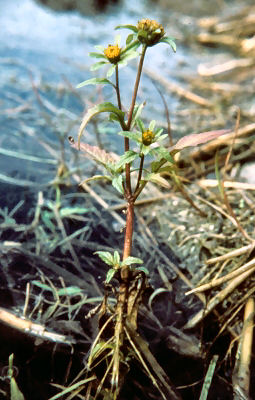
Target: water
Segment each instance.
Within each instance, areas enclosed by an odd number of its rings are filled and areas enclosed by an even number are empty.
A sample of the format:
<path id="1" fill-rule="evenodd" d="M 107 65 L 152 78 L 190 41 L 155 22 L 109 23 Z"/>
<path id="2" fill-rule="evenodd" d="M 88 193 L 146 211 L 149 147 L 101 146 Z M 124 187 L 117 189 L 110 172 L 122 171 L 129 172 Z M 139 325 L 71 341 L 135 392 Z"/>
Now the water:
<path id="1" fill-rule="evenodd" d="M 1 128 L 0 149 L 9 149 L 46 158 L 53 157 L 37 140 L 47 140 L 59 156 L 60 142 L 70 134 L 76 136 L 83 111 L 94 102 L 105 100 L 116 102 L 111 89 L 107 87 L 103 89 L 103 95 L 93 87 L 88 87 L 75 91 L 74 89 L 79 82 L 94 76 L 102 76 L 103 72 L 91 73 L 89 69 L 93 61 L 88 55 L 95 45 L 106 46 L 114 40 L 114 27 L 119 24 L 136 24 L 138 20 L 146 16 L 162 22 L 168 34 L 177 38 L 178 51 L 175 55 L 168 46 L 163 44 L 148 50 L 145 65 L 169 79 L 181 83 L 183 74 L 192 75 L 200 62 L 210 60 L 210 51 L 198 49 L 190 45 L 187 31 L 192 33 L 192 18 L 184 14 L 209 15 L 221 12 L 227 14 L 228 10 L 238 6 L 237 1 L 230 3 L 221 1 L 202 8 L 200 0 L 185 1 L 180 4 L 170 0 L 150 1 L 123 0 L 109 6 L 100 12 L 92 7 L 93 1 L 76 1 L 83 14 L 76 11 L 55 11 L 32 0 L 13 0 L 9 2 L 0 0 L 0 22 L 1 32 L 0 55 L 0 123 Z M 0 173 L 10 177 L 40 181 L 43 185 L 54 172 L 54 168 L 13 157 L 5 156 L 2 151 L 0 158 Z M 151 80 L 144 75 L 141 84 L 138 101 L 146 100 L 145 116 L 165 122 L 163 103 Z M 120 75 L 120 82 L 124 107 L 129 107 L 135 76 L 135 66 L 131 63 Z M 182 100 L 175 96 L 164 93 L 171 115 L 171 121 L 176 135 L 183 134 L 183 127 L 175 121 L 175 111 L 182 108 Z M 118 150 L 119 139 L 110 128 L 103 142 L 112 149 Z M 105 124 L 99 123 L 99 131 L 106 132 Z M 93 144 L 94 138 L 94 131 L 87 139 Z M 47 1 L 57 7 L 59 1 Z M 127 31 L 123 30 L 121 34 L 126 37 Z M 66 141 L 64 148 L 69 147 Z"/>

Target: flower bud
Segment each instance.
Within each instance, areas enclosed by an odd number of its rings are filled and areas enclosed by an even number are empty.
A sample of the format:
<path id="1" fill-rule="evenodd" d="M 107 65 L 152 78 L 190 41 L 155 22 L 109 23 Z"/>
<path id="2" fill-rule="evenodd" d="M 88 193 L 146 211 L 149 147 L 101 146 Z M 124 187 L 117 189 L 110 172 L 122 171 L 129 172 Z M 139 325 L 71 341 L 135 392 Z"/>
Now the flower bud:
<path id="1" fill-rule="evenodd" d="M 138 39 L 142 44 L 146 44 L 148 46 L 152 46 L 158 43 L 160 40 L 164 35 L 165 34 L 164 29 L 161 24 L 154 20 L 146 19 L 141 19 L 143 20 L 139 21 L 137 26 L 138 32 Z"/>
<path id="2" fill-rule="evenodd" d="M 120 49 L 118 45 L 108 45 L 108 46 L 105 50 L 104 48 L 104 53 L 108 60 L 113 64 L 117 64 L 120 60 L 121 49 Z"/>
<path id="3" fill-rule="evenodd" d="M 149 130 L 142 132 L 142 143 L 147 146 L 148 146 L 152 143 L 154 138 L 155 138 L 155 134 L 150 130 Z"/>

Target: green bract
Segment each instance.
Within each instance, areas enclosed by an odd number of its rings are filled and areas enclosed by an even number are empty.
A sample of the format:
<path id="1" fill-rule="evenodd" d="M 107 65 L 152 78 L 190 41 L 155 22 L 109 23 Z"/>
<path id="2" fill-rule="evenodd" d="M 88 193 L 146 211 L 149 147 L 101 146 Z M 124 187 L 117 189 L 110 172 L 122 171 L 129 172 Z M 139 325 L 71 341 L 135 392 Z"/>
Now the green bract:
<path id="1" fill-rule="evenodd" d="M 153 46 L 159 43 L 166 43 L 170 45 L 174 52 L 176 52 L 176 45 L 172 37 L 165 36 L 165 31 L 161 24 L 154 20 L 148 19 L 143 19 L 138 22 L 137 26 L 131 25 L 120 25 L 115 28 L 118 29 L 123 28 L 131 30 L 135 33 L 129 35 L 127 40 L 133 40 L 137 39 L 141 44 L 149 47 Z"/>
<path id="2" fill-rule="evenodd" d="M 97 62 L 91 66 L 91 70 L 94 71 L 102 67 L 107 64 L 111 65 L 107 73 L 107 77 L 110 77 L 113 73 L 117 65 L 124 66 L 127 64 L 127 61 L 138 56 L 137 50 L 141 43 L 137 40 L 132 39 L 126 42 L 126 47 L 122 48 L 120 46 L 120 36 L 115 37 L 115 44 L 110 44 L 105 48 L 96 45 L 96 49 L 100 50 L 100 53 L 94 52 L 89 53 L 90 56 L 94 58 L 101 59 L 101 61 Z M 95 83 L 90 81 L 90 83 L 84 83 L 87 84 L 93 84 Z M 109 82 L 102 82 L 97 83 L 110 83 Z M 78 86 L 82 86 L 85 84 L 83 83 Z"/>

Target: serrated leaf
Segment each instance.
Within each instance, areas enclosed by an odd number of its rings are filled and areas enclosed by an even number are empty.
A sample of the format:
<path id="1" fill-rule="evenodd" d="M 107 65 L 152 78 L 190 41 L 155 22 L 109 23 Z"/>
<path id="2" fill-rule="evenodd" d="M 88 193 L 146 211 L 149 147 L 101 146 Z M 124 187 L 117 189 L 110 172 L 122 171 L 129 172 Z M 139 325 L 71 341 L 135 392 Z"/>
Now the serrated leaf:
<path id="1" fill-rule="evenodd" d="M 165 43 L 166 43 L 170 45 L 174 52 L 176 52 L 176 44 L 172 38 L 166 36 L 164 37 L 159 41 Z"/>
<path id="2" fill-rule="evenodd" d="M 170 163 L 174 163 L 174 161 L 171 155 L 167 149 L 163 147 L 160 146 L 154 149 L 151 149 L 150 153 L 154 155 L 158 156 L 170 162 Z"/>
<path id="3" fill-rule="evenodd" d="M 176 144 L 168 149 L 170 150 L 168 151 L 179 151 L 186 147 L 193 147 L 207 142 L 217 138 L 229 132 L 230 132 L 230 130 L 224 129 L 222 130 L 210 131 L 197 134 L 192 134 L 185 136 L 178 140 Z"/>
<path id="4" fill-rule="evenodd" d="M 113 177 L 112 181 L 112 185 L 116 190 L 122 194 L 124 193 L 123 186 L 123 180 L 122 175 L 118 175 L 118 176 Z"/>
<path id="5" fill-rule="evenodd" d="M 165 134 L 160 136 L 160 135 L 159 133 L 159 137 L 155 136 L 156 141 L 159 142 L 167 138 L 168 136 L 168 134 Z"/>
<path id="6" fill-rule="evenodd" d="M 157 184 L 165 188 L 169 189 L 170 187 L 170 186 L 167 180 L 160 176 L 160 173 L 149 173 L 144 179 L 145 181 L 149 181 L 153 183 Z"/>
<path id="7" fill-rule="evenodd" d="M 155 137 L 156 137 L 160 136 L 163 131 L 163 129 L 161 128 L 157 128 L 156 130 L 155 128 L 154 134 L 155 132 Z M 167 134 L 163 136 L 169 136 Z"/>
<path id="8" fill-rule="evenodd" d="M 90 57 L 97 58 L 103 58 L 107 60 L 107 58 L 104 54 L 95 52 L 91 52 L 88 54 Z"/>
<path id="9" fill-rule="evenodd" d="M 152 161 L 150 167 L 151 165 L 151 171 L 154 172 L 158 172 L 158 169 L 161 167 L 162 163 L 161 161 Z"/>
<path id="10" fill-rule="evenodd" d="M 97 251 L 93 254 L 97 254 L 101 260 L 107 264 L 108 265 L 112 265 L 112 266 L 114 265 L 113 260 L 113 256 L 110 252 L 102 251 Z"/>
<path id="11" fill-rule="evenodd" d="M 83 132 L 87 124 L 92 117 L 98 114 L 103 112 L 107 112 L 115 114 L 118 118 L 120 123 L 124 125 L 124 117 L 125 113 L 109 102 L 105 102 L 97 105 L 89 109 L 85 115 L 80 126 L 79 132 L 78 135 L 78 149 L 80 149 L 80 140 Z"/>
<path id="12" fill-rule="evenodd" d="M 114 251 L 113 259 L 115 267 L 116 266 L 120 264 L 120 256 L 118 252 L 119 251 Z"/>
<path id="13" fill-rule="evenodd" d="M 101 61 L 99 62 L 98 62 L 94 64 L 90 67 L 90 70 L 93 71 L 97 70 L 102 67 L 109 62 L 105 61 Z"/>
<path id="14" fill-rule="evenodd" d="M 127 24 L 128 25 L 119 25 L 115 27 L 116 31 L 118 29 L 127 29 L 131 30 L 136 33 L 138 32 L 138 30 L 136 26 Z"/>
<path id="15" fill-rule="evenodd" d="M 108 270 L 106 277 L 106 283 L 109 283 L 111 281 L 115 274 L 116 273 L 116 269 L 111 268 L 111 269 Z"/>
<path id="16" fill-rule="evenodd" d="M 154 120 L 152 120 L 149 125 L 149 130 L 153 131 L 155 127 L 156 121 Z"/>
<path id="17" fill-rule="evenodd" d="M 136 123 L 141 132 L 144 132 L 145 131 L 145 127 L 141 119 L 137 118 Z"/>
<path id="18" fill-rule="evenodd" d="M 109 84 L 115 87 L 115 86 L 112 82 L 105 78 L 92 78 L 90 79 L 89 79 L 80 83 L 76 86 L 76 88 L 80 88 L 87 85 L 105 84 Z"/>
<path id="19" fill-rule="evenodd" d="M 131 150 L 128 151 L 123 154 L 120 158 L 120 159 L 116 165 L 116 168 L 120 168 L 122 166 L 126 164 L 128 164 L 132 162 L 137 158 L 139 157 L 139 154 Z"/>
<path id="20" fill-rule="evenodd" d="M 128 257 L 124 260 L 122 261 L 121 266 L 125 266 L 126 264 L 126 266 L 134 264 L 142 264 L 143 262 L 144 261 L 139 258 L 130 256 Z"/>
<path id="21" fill-rule="evenodd" d="M 74 148 L 81 151 L 83 155 L 93 160 L 107 168 L 109 164 L 113 164 L 118 162 L 121 158 L 116 154 L 112 152 L 107 152 L 97 146 L 92 146 L 86 143 L 80 143 L 80 146 L 79 144 L 75 142 L 73 138 L 71 138 L 70 140 L 69 138 L 70 145 Z M 90 178 L 91 179 L 94 177 Z"/>
<path id="22" fill-rule="evenodd" d="M 138 143 L 140 144 L 142 141 L 141 137 L 141 133 L 139 132 L 122 131 L 121 131 L 117 133 L 119 134 L 119 135 L 127 137 L 132 140 L 133 140 Z"/>

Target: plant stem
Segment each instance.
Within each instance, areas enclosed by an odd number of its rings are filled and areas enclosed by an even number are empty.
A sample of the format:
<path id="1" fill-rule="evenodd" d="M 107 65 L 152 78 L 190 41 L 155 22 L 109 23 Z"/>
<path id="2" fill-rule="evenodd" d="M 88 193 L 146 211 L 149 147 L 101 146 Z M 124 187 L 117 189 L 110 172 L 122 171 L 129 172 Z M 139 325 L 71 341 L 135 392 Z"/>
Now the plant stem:
<path id="1" fill-rule="evenodd" d="M 134 204 L 132 198 L 129 202 L 128 200 L 127 208 L 126 221 L 126 228 L 124 245 L 123 258 L 123 260 L 129 256 L 130 256 L 131 252 L 132 244 L 133 226 L 134 218 Z"/>
<path id="2" fill-rule="evenodd" d="M 138 89 L 140 81 L 143 64 L 147 47 L 145 44 L 142 49 L 142 51 L 139 63 L 136 80 L 134 88 L 132 100 L 129 112 L 128 119 L 127 127 L 129 131 L 131 125 L 133 112 L 135 105 Z"/>
<path id="3" fill-rule="evenodd" d="M 142 49 L 142 51 L 138 67 L 137 75 L 132 98 L 131 105 L 129 111 L 127 126 L 127 131 L 129 131 L 131 126 L 133 113 L 135 105 L 138 89 L 140 81 L 143 64 L 147 47 L 145 44 Z M 131 186 L 130 168 L 130 164 L 126 164 L 125 168 L 126 176 L 126 188 L 127 190 L 126 197 L 131 196 L 132 193 Z M 125 152 L 129 150 L 129 138 L 124 137 Z"/>
<path id="4" fill-rule="evenodd" d="M 139 171 L 138 176 L 137 183 L 134 193 L 134 196 L 137 191 L 139 187 L 140 183 L 140 182 L 142 175 L 144 160 L 144 154 L 142 153 L 140 157 L 141 157 L 140 162 Z"/>
<path id="5" fill-rule="evenodd" d="M 143 181 L 141 185 L 136 188 L 134 194 L 133 193 L 133 197 L 134 203 L 135 201 L 142 191 L 148 182 L 149 181 Z M 158 170 L 167 162 L 165 161 L 167 160 L 163 159 L 159 162 L 158 167 L 152 172 L 158 172 Z"/>
<path id="6" fill-rule="evenodd" d="M 119 77 L 118 64 L 117 64 L 115 69 L 116 85 L 115 87 L 116 91 L 118 106 L 120 110 L 122 109 L 121 98 L 120 98 L 119 81 Z"/>

